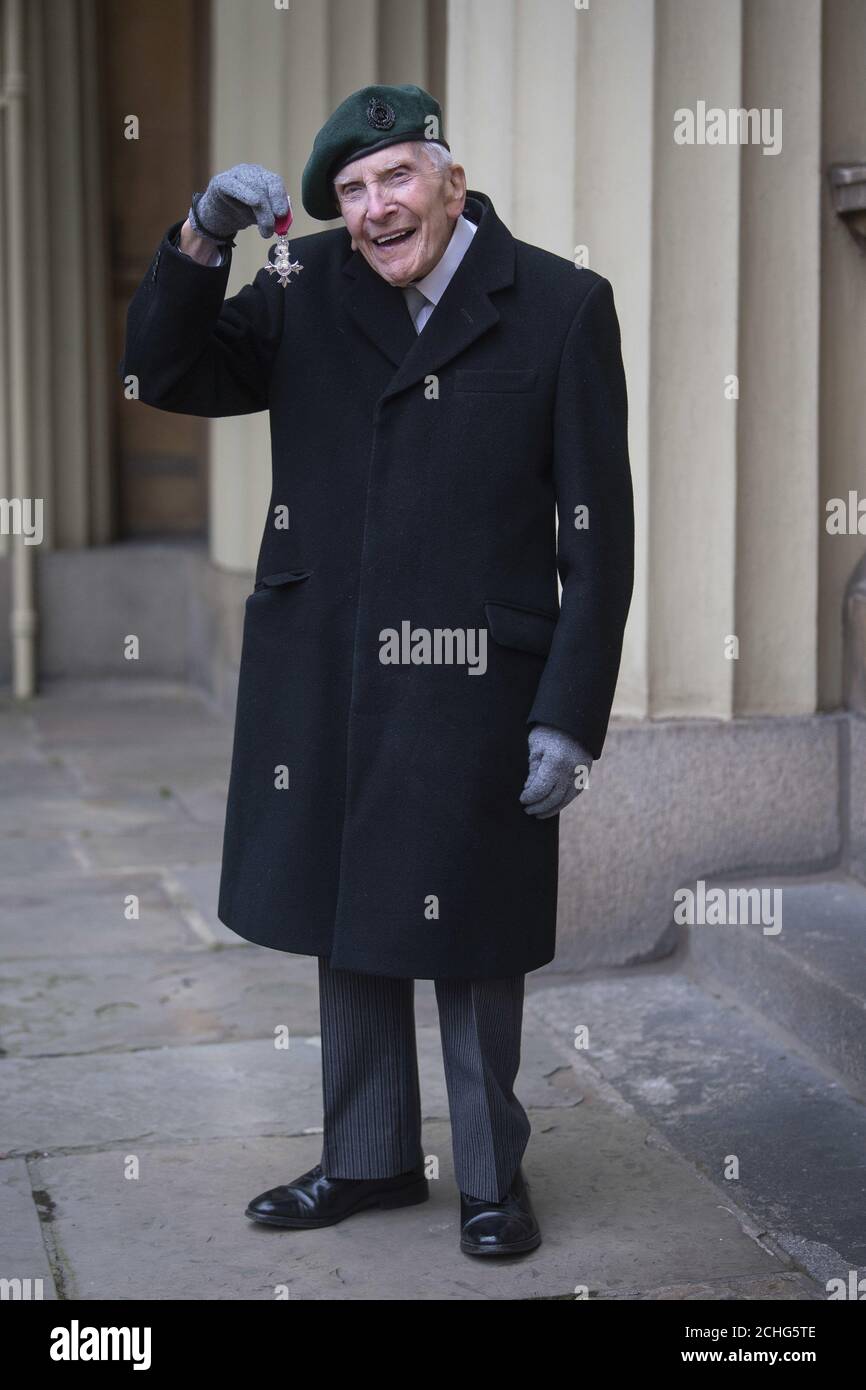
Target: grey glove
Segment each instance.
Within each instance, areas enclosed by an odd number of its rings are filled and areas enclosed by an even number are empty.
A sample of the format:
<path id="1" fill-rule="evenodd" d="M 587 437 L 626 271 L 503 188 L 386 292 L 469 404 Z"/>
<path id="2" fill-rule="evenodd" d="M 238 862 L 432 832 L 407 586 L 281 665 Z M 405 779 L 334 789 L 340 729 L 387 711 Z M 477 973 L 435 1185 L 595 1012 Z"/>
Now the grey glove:
<path id="1" fill-rule="evenodd" d="M 544 819 L 560 813 L 584 789 L 575 787 L 576 769 L 585 767 L 584 779 L 588 778 L 593 759 L 576 739 L 557 728 L 539 724 L 532 728 L 529 735 L 529 772 L 520 800 L 528 814 Z"/>
<path id="2" fill-rule="evenodd" d="M 194 195 L 188 217 L 192 230 L 217 242 L 231 241 L 235 233 L 257 223 L 262 238 L 273 237 L 275 218 L 285 216 L 290 208 L 289 198 L 281 176 L 257 164 L 241 163 L 212 177 L 204 193 Z"/>

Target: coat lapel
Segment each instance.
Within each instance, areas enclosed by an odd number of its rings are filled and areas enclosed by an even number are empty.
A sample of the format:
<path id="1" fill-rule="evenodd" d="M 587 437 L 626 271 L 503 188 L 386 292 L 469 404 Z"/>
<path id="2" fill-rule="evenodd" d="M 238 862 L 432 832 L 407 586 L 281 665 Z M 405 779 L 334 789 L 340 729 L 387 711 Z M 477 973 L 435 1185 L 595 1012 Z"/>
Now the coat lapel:
<path id="1" fill-rule="evenodd" d="M 359 251 L 353 252 L 342 268 L 350 283 L 343 299 L 344 306 L 364 334 L 392 361 L 397 370 L 382 396 L 383 401 L 438 370 L 499 321 L 499 313 L 488 294 L 513 283 L 515 255 L 512 235 L 498 217 L 488 195 L 467 189 L 467 200 L 474 199 L 479 228 L 443 295 L 420 335 L 416 333 L 401 288 L 387 284 L 368 264 Z"/>

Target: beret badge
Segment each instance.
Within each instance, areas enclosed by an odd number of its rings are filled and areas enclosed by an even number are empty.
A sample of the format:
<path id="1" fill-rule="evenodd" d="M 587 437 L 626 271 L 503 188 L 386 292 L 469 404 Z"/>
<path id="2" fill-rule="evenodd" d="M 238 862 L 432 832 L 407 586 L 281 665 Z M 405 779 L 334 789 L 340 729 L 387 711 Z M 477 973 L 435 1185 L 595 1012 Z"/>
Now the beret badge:
<path id="1" fill-rule="evenodd" d="M 367 108 L 367 121 L 374 128 L 378 130 L 390 130 L 396 122 L 396 112 L 390 104 L 380 98 L 372 97 Z"/>

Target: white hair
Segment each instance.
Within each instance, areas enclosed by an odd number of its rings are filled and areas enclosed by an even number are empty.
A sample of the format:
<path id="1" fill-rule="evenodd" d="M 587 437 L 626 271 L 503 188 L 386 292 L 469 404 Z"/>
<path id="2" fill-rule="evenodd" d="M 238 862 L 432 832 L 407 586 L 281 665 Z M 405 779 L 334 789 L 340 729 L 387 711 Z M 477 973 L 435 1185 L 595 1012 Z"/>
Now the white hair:
<path id="1" fill-rule="evenodd" d="M 426 139 L 412 142 L 424 146 L 433 165 L 442 172 L 450 168 L 454 161 L 451 151 L 442 145 L 431 140 Z"/>
<path id="2" fill-rule="evenodd" d="M 453 165 L 454 161 L 451 151 L 435 141 L 426 139 L 419 139 L 405 142 L 414 145 L 420 145 L 424 147 L 433 166 L 438 170 L 443 173 Z M 335 202 L 339 208 L 339 199 L 336 188 L 336 175 L 331 181 L 331 189 Z"/>

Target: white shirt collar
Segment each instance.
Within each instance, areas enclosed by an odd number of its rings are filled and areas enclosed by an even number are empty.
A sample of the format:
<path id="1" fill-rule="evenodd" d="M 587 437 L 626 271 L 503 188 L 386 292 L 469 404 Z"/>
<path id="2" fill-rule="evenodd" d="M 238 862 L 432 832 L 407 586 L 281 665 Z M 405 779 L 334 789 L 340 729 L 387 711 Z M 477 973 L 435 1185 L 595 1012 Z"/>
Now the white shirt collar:
<path id="1" fill-rule="evenodd" d="M 429 273 L 413 283 L 434 305 L 438 303 L 464 256 L 474 236 L 478 229 L 477 225 L 461 214 L 456 221 L 450 240 L 441 258 Z"/>

